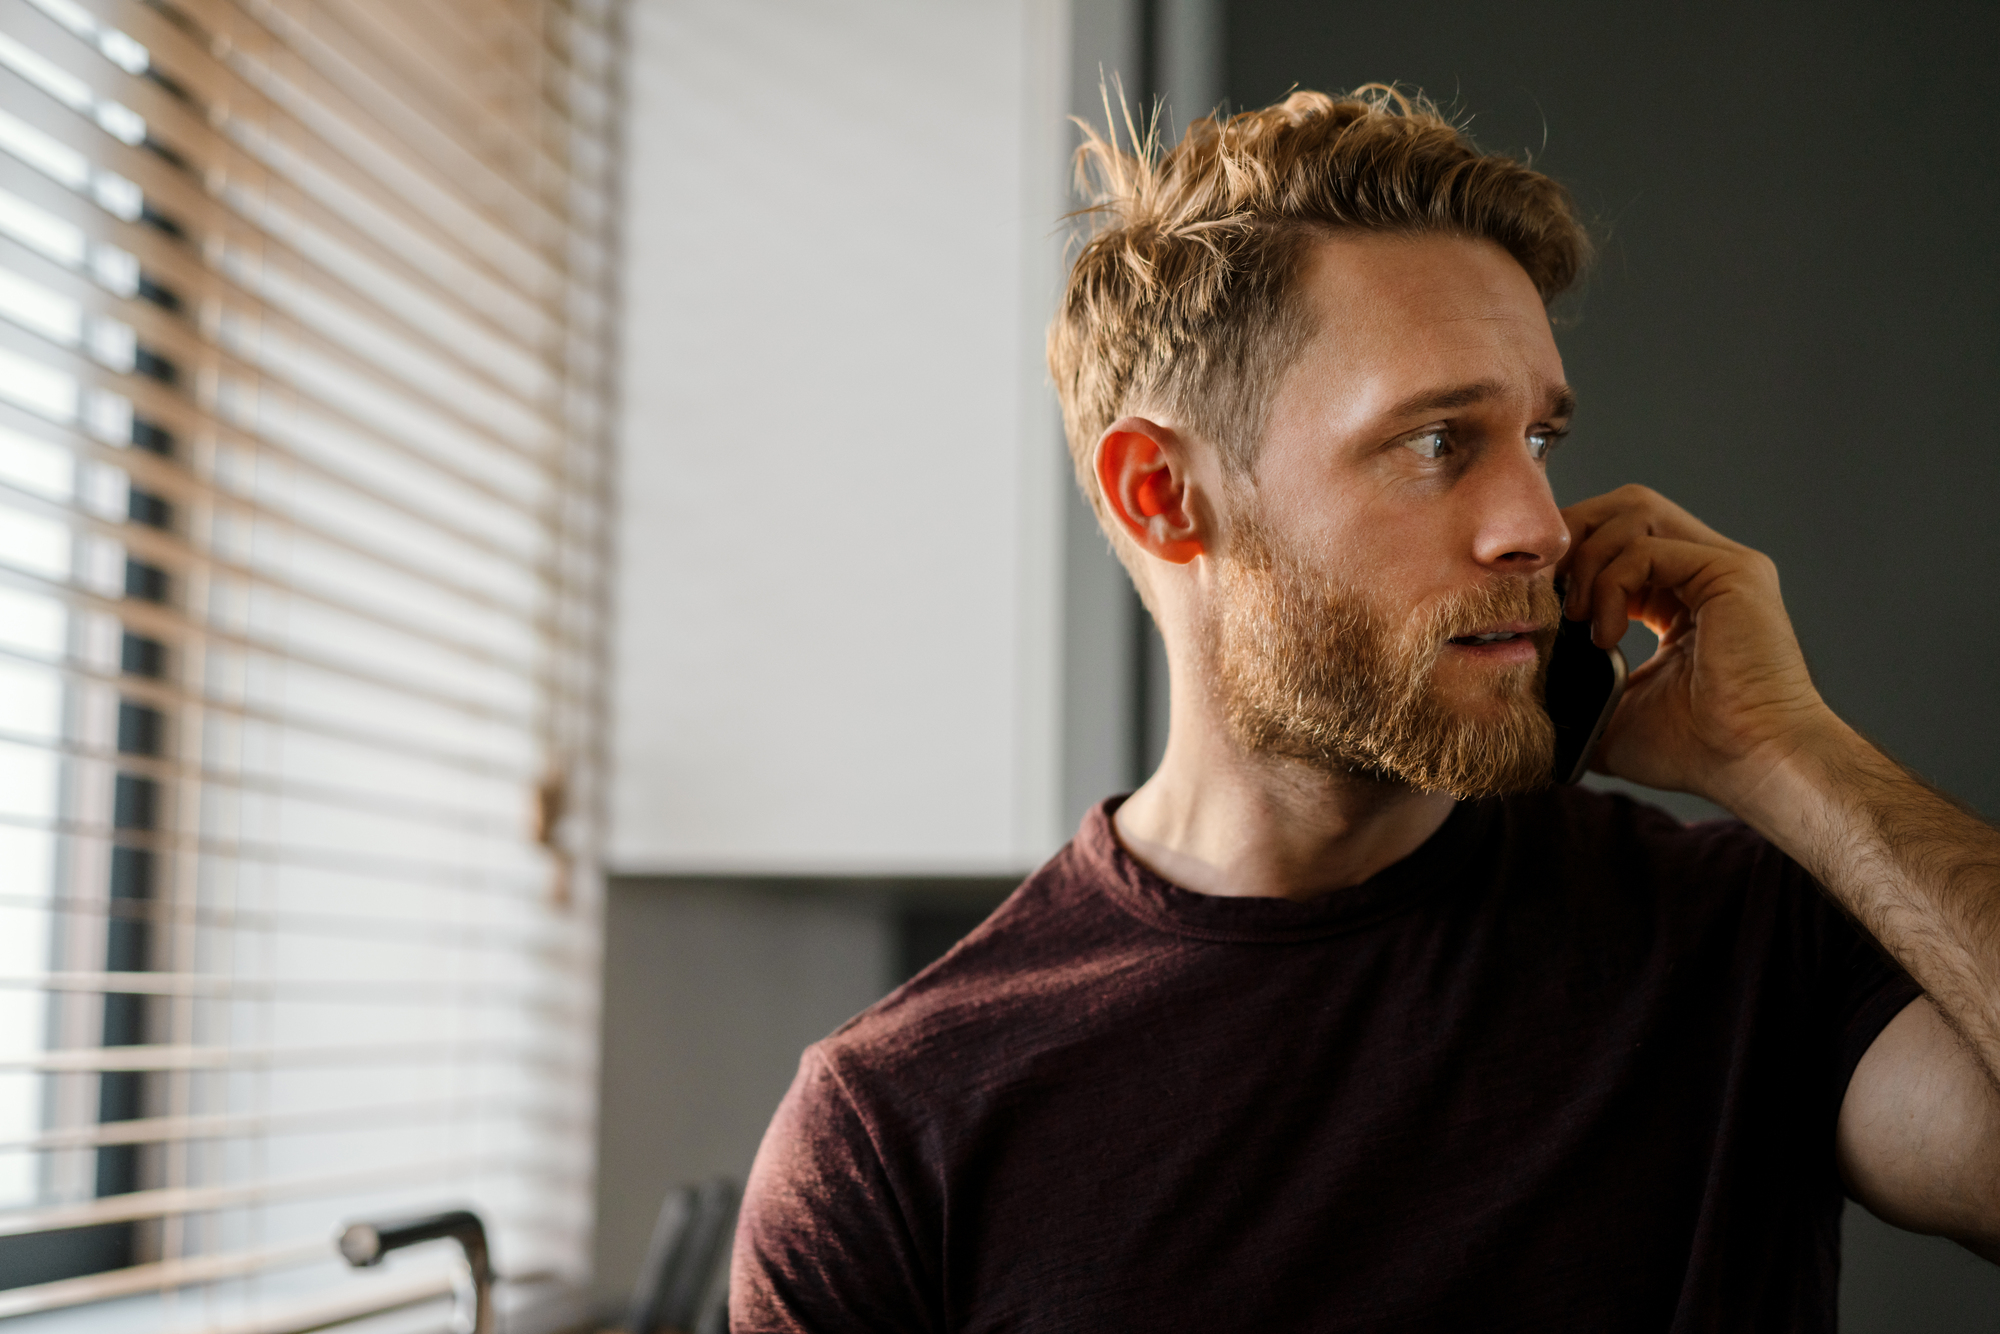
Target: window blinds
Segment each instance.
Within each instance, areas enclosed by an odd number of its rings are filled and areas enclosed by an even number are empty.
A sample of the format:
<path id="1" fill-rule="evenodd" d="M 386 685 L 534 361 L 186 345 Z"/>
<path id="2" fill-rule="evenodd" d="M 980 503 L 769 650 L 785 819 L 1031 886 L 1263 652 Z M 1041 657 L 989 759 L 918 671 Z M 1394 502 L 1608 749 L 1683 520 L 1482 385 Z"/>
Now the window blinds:
<path id="1" fill-rule="evenodd" d="M 488 1220 L 500 1273 L 580 1282 L 587 1240 L 594 1061 L 616 104 L 616 0 L 0 0 L 0 1313 L 27 1328 L 279 1330 L 440 1294 L 450 1275 L 419 1254 L 363 1276 L 339 1266 L 330 1239 L 342 1219 L 468 1203 Z"/>

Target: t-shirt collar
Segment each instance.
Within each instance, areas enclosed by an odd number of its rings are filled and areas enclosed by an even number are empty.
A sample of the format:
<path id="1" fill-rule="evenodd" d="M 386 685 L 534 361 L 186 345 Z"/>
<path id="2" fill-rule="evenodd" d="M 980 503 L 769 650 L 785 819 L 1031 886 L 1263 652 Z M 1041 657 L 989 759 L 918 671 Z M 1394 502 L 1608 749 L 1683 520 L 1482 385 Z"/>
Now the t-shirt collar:
<path id="1" fill-rule="evenodd" d="M 1197 939 L 1249 943 L 1283 943 L 1314 939 L 1360 929 L 1396 914 L 1463 878 L 1462 870 L 1488 836 L 1499 808 L 1498 801 L 1460 802 L 1434 834 L 1409 855 L 1358 885 L 1334 890 L 1305 903 L 1273 897 L 1236 897 L 1198 893 L 1171 883 L 1142 866 L 1126 850 L 1115 835 L 1112 816 L 1126 796 L 1110 797 L 1087 813 L 1073 846 L 1106 892 L 1125 911 L 1158 929 Z"/>

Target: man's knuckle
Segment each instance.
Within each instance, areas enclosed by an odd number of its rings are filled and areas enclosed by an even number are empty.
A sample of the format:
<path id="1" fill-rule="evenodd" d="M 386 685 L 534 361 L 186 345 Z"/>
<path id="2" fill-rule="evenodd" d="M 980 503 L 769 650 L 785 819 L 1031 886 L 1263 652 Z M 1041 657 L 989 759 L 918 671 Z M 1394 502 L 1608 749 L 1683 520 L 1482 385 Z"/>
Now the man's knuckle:
<path id="1" fill-rule="evenodd" d="M 1746 562 L 1750 573 L 1761 582 L 1775 584 L 1778 576 L 1778 568 L 1775 560 L 1766 553 L 1746 548 Z"/>

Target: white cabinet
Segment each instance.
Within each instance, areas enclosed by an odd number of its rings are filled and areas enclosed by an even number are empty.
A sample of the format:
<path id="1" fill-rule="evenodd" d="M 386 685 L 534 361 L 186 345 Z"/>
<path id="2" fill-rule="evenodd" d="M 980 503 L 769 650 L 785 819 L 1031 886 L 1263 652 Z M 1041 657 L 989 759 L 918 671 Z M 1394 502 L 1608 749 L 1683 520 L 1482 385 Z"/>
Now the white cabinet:
<path id="1" fill-rule="evenodd" d="M 1068 6 L 1056 0 L 842 0 L 637 0 L 631 15 L 613 807 L 612 870 L 631 873 L 941 874 L 1016 871 L 1037 864 L 1070 833 L 1061 790 L 1062 516 L 1067 460 L 1042 358 L 1042 334 L 1059 288 L 1070 87 Z"/>

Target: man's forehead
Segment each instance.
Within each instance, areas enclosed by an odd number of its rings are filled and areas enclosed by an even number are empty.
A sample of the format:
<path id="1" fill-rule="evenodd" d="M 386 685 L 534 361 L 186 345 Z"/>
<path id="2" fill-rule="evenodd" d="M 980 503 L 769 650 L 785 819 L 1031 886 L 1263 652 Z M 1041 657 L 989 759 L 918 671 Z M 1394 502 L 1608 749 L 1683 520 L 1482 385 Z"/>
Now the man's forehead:
<path id="1" fill-rule="evenodd" d="M 1542 311 L 1540 297 L 1524 268 L 1498 244 L 1487 239 L 1439 233 L 1412 235 L 1350 231 L 1327 234 L 1315 240 L 1302 274 L 1315 307 L 1351 318 L 1432 322 L 1512 316 L 1524 307 Z"/>
<path id="2" fill-rule="evenodd" d="M 1538 400 L 1536 411 L 1573 408 L 1542 302 L 1526 272 L 1496 243 L 1460 237 L 1341 234 L 1320 241 L 1303 277 L 1318 326 L 1301 359 L 1310 380 L 1338 393 L 1348 407 L 1376 416 L 1403 416 L 1525 396 Z"/>

